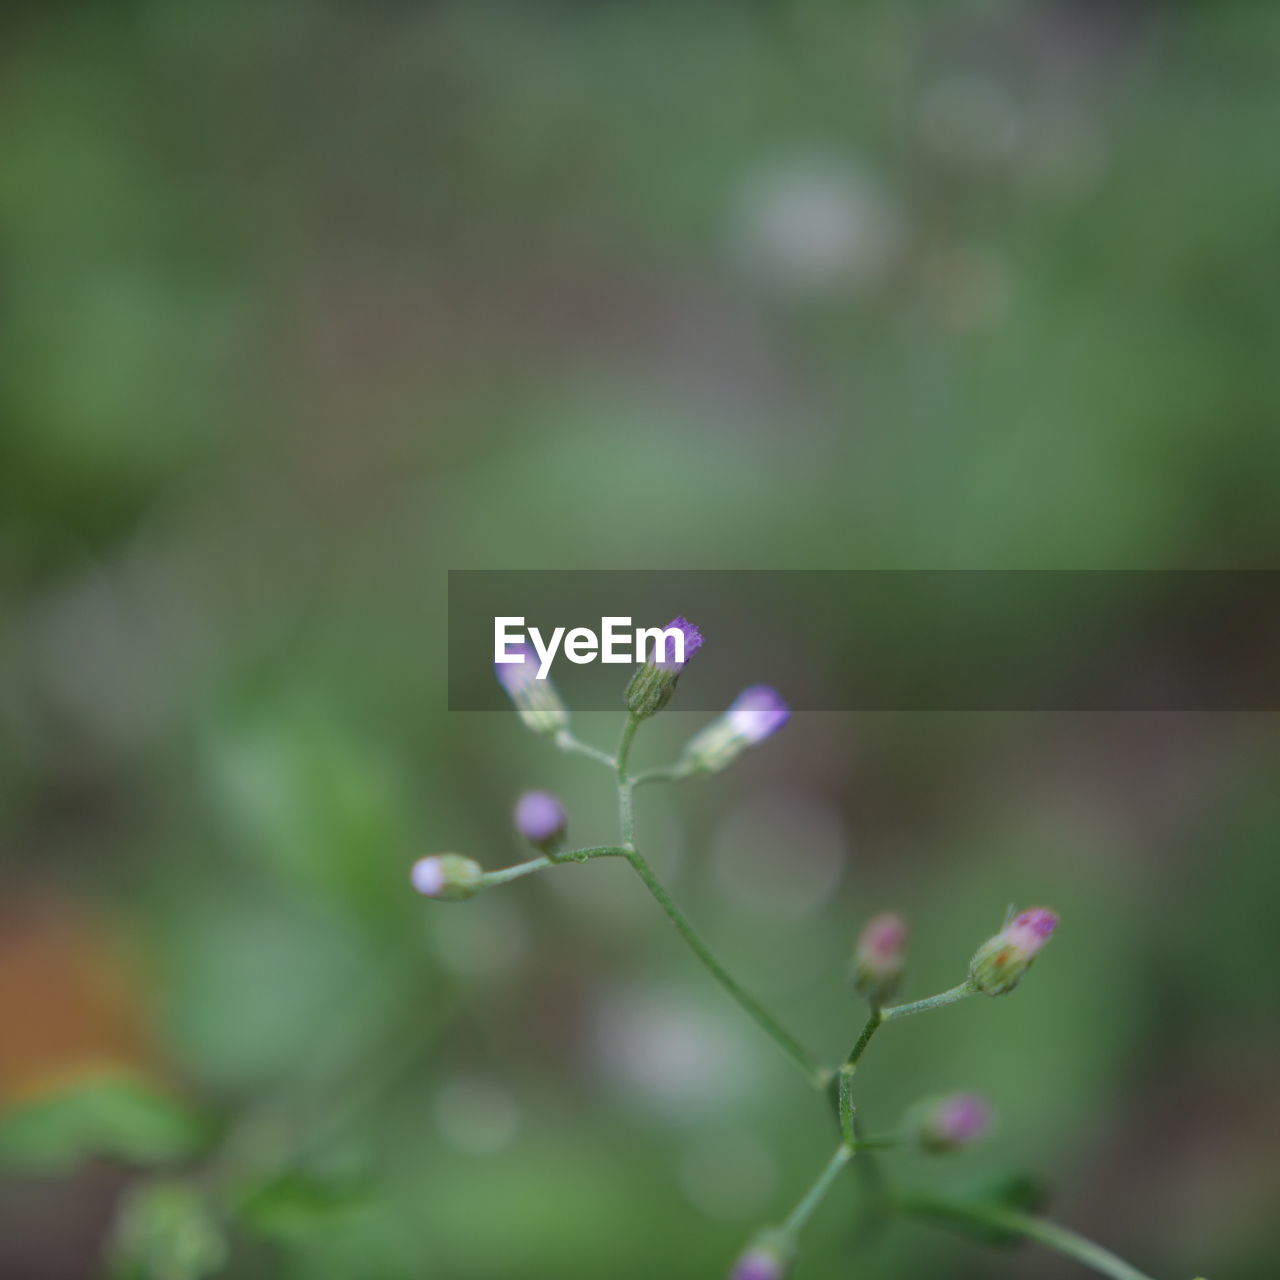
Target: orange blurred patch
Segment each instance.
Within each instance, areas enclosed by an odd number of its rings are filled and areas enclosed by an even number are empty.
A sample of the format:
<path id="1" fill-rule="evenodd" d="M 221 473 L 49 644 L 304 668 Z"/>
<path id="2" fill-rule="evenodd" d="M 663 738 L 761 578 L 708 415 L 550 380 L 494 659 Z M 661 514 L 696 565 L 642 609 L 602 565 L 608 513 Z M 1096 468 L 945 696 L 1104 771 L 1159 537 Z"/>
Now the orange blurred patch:
<path id="1" fill-rule="evenodd" d="M 104 925 L 79 908 L 46 898 L 29 898 L 7 903 L 0 912 L 0 1105 L 42 1093 L 81 1073 L 106 1066 L 127 1067 L 152 1073 L 142 1015 L 120 954 Z"/>

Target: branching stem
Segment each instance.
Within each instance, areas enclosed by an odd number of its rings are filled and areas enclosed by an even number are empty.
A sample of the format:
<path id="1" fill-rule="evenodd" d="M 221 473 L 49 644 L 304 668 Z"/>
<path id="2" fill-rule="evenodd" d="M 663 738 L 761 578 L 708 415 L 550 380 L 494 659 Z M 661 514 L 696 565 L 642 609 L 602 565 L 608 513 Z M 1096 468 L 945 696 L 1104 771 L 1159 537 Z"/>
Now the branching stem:
<path id="1" fill-rule="evenodd" d="M 900 1198 L 895 1205 L 904 1214 L 945 1225 L 960 1226 L 967 1224 L 994 1228 L 1033 1240 L 1079 1262 L 1112 1280 L 1150 1280 L 1152 1279 L 1110 1251 L 1069 1229 L 1042 1218 L 999 1205 L 969 1203 L 920 1194 Z"/>

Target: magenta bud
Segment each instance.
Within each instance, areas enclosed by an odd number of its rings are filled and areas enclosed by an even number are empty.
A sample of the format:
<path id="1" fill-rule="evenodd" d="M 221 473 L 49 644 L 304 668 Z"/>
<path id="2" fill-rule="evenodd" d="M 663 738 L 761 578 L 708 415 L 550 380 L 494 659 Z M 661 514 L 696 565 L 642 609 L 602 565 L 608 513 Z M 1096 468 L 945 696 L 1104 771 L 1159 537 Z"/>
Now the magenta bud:
<path id="1" fill-rule="evenodd" d="M 971 1093 L 958 1093 L 925 1103 L 914 1110 L 908 1125 L 921 1149 L 930 1154 L 944 1154 L 970 1145 L 984 1137 L 992 1126 L 993 1116 L 990 1106 L 982 1096 Z"/>
<path id="2" fill-rule="evenodd" d="M 495 675 L 514 705 L 523 723 L 534 732 L 551 737 L 568 727 L 569 720 L 568 712 L 550 679 L 538 677 L 539 664 L 534 650 L 524 643 L 508 645 L 502 661 L 494 664 Z"/>
<path id="3" fill-rule="evenodd" d="M 443 900 L 463 900 L 474 896 L 483 886 L 483 870 L 475 861 L 457 854 L 447 853 L 421 858 L 413 864 L 410 874 L 411 883 L 416 891 L 425 896 Z"/>
<path id="4" fill-rule="evenodd" d="M 558 797 L 548 791 L 531 791 L 523 794 L 516 803 L 514 814 L 515 826 L 520 835 L 531 844 L 548 853 L 563 842 L 567 827 L 567 815 Z"/>
<path id="5" fill-rule="evenodd" d="M 783 727 L 790 717 L 789 707 L 779 693 L 769 686 L 757 685 L 744 689 L 722 715 L 698 733 L 686 746 L 681 763 L 684 771 L 690 773 L 719 771 L 730 764 L 748 747 L 757 744 Z"/>
<path id="6" fill-rule="evenodd" d="M 1023 978 L 1037 955 L 1050 939 L 1058 923 L 1057 914 L 1043 907 L 1034 907 L 1019 913 L 999 932 L 981 946 L 971 960 L 970 981 L 977 990 L 989 996 L 1001 995 L 1013 990 Z"/>
<path id="7" fill-rule="evenodd" d="M 783 1280 L 787 1273 L 786 1266 L 773 1254 L 757 1249 L 752 1249 L 737 1260 L 730 1275 L 730 1280 Z"/>
<path id="8" fill-rule="evenodd" d="M 625 704 L 634 718 L 646 719 L 661 710 L 671 698 L 682 670 L 701 646 L 703 638 L 698 628 L 683 617 L 676 617 L 662 629 L 662 636 L 653 635 L 645 645 L 643 662 L 634 673 L 624 696 Z"/>
<path id="9" fill-rule="evenodd" d="M 904 917 L 894 912 L 884 912 L 875 916 L 864 928 L 859 938 L 854 958 L 853 977 L 855 989 L 872 1004 L 878 1006 L 891 997 L 899 986 L 904 975 L 909 927 Z"/>
<path id="10" fill-rule="evenodd" d="M 794 1255 L 794 1248 L 789 1238 L 779 1231 L 771 1230 L 760 1234 L 738 1258 L 729 1274 L 728 1280 L 784 1280 L 790 1273 Z"/>

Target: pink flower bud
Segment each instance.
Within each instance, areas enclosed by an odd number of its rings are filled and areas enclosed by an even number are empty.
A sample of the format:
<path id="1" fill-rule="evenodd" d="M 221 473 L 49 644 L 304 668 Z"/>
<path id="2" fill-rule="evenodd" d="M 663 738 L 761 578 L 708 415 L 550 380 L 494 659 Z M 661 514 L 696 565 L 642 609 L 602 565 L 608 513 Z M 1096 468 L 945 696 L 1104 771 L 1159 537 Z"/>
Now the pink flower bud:
<path id="1" fill-rule="evenodd" d="M 414 863 L 410 873 L 410 879 L 416 891 L 425 896 L 443 900 L 463 900 L 473 896 L 482 888 L 483 874 L 480 864 L 458 854 L 446 853 L 422 858 Z"/>
<path id="2" fill-rule="evenodd" d="M 794 1253 L 794 1246 L 791 1240 L 778 1230 L 768 1230 L 757 1236 L 735 1263 L 728 1280 L 783 1280 L 790 1274 Z"/>
<path id="3" fill-rule="evenodd" d="M 985 1136 L 991 1127 L 993 1118 L 990 1106 L 979 1094 L 959 1093 L 923 1104 L 913 1112 L 909 1126 L 922 1150 L 931 1154 L 943 1154 L 970 1145 Z"/>
<path id="4" fill-rule="evenodd" d="M 520 797 L 515 808 L 514 819 L 516 828 L 522 837 L 538 848 L 548 852 L 562 843 L 567 825 L 566 813 L 558 797 L 548 791 L 529 791 Z"/>
<path id="5" fill-rule="evenodd" d="M 910 928 L 902 916 L 893 912 L 885 912 L 877 915 L 867 924 L 860 935 L 854 959 L 853 978 L 855 989 L 874 1005 L 879 1005 L 892 996 L 900 984 L 905 970 L 906 946 Z"/>
<path id="6" fill-rule="evenodd" d="M 982 945 L 974 955 L 970 968 L 970 981 L 977 990 L 991 996 L 1005 994 L 1016 987 L 1053 933 L 1058 923 L 1057 914 L 1045 908 L 1035 907 L 1021 912 L 1002 930 Z"/>

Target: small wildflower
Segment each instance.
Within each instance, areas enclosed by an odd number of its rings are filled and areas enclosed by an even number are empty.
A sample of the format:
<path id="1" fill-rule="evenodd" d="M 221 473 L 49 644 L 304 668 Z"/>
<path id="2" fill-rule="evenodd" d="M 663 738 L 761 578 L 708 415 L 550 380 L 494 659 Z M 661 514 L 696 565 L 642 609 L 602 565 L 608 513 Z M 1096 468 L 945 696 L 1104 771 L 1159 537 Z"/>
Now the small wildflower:
<path id="1" fill-rule="evenodd" d="M 679 660 L 674 637 L 668 634 L 654 639 L 654 651 L 635 672 L 626 690 L 625 703 L 632 715 L 639 719 L 645 719 L 659 712 L 670 700 L 681 672 L 702 644 L 702 636 L 697 627 L 682 617 L 676 617 L 661 630 L 665 633 L 678 632 L 683 641 L 683 659 Z"/>
<path id="2" fill-rule="evenodd" d="M 909 926 L 902 916 L 893 912 L 883 912 L 872 918 L 860 934 L 854 959 L 853 980 L 855 989 L 875 1007 L 892 997 L 900 985 L 904 974 Z"/>
<path id="3" fill-rule="evenodd" d="M 494 664 L 495 674 L 515 706 L 523 723 L 536 733 L 551 736 L 567 728 L 569 721 L 568 711 L 550 679 L 538 679 L 538 660 L 535 653 L 527 644 L 508 645 L 507 656 L 513 660 Z"/>
<path id="4" fill-rule="evenodd" d="M 1012 991 L 1021 980 L 1039 952 L 1049 940 L 1058 923 L 1057 914 L 1045 908 L 1035 907 L 1018 913 L 1008 925 L 979 948 L 971 961 L 970 980 L 974 987 L 985 995 L 996 996 Z"/>
<path id="5" fill-rule="evenodd" d="M 911 1112 L 906 1125 L 921 1150 L 929 1154 L 944 1154 L 970 1145 L 984 1137 L 991 1128 L 993 1117 L 989 1104 L 979 1094 L 959 1093 L 921 1104 Z"/>
<path id="6" fill-rule="evenodd" d="M 547 791 L 531 791 L 523 794 L 516 804 L 514 815 L 516 829 L 523 838 L 544 852 L 550 852 L 562 845 L 567 827 L 567 817 L 563 806 L 557 796 Z"/>
<path id="7" fill-rule="evenodd" d="M 457 854 L 446 853 L 421 858 L 413 864 L 410 875 L 411 881 L 416 891 L 425 896 L 443 900 L 463 900 L 473 896 L 482 888 L 483 870 L 475 861 Z"/>
<path id="8" fill-rule="evenodd" d="M 686 772 L 716 772 L 726 767 L 745 749 L 760 742 L 783 727 L 790 717 L 790 709 L 777 691 L 767 685 L 755 685 L 741 692 L 724 714 L 701 731 L 688 743 L 683 754 L 682 765 Z"/>
<path id="9" fill-rule="evenodd" d="M 758 1236 L 736 1261 L 729 1275 L 729 1280 L 783 1280 L 789 1275 L 794 1257 L 794 1249 L 788 1238 L 778 1231 L 767 1231 Z"/>

